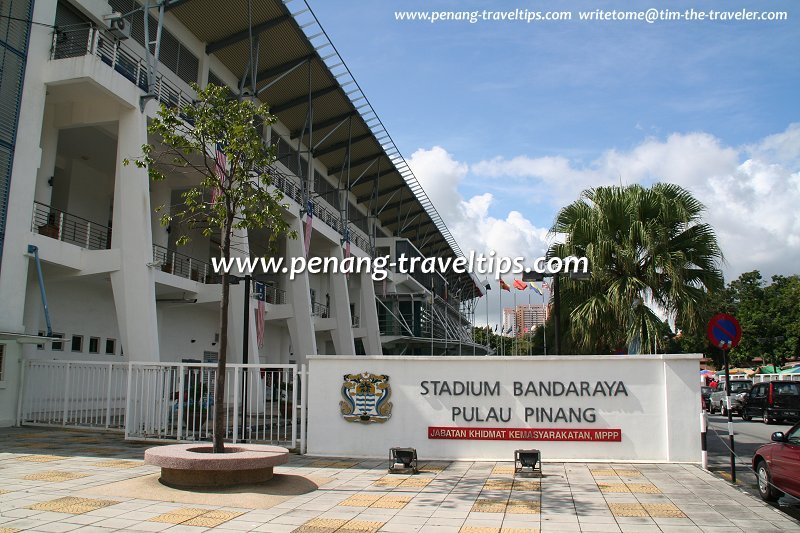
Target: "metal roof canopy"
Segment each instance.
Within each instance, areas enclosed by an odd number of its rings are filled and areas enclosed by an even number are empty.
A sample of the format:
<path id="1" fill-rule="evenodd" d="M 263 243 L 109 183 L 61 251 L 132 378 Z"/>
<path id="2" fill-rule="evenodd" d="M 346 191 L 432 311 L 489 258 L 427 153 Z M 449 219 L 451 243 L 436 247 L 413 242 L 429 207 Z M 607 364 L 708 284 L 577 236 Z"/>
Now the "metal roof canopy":
<path id="1" fill-rule="evenodd" d="M 385 228 L 395 226 L 398 234 L 409 235 L 411 229 L 434 225 L 441 235 L 416 244 L 426 256 L 439 252 L 457 257 L 463 253 L 396 146 L 353 76 L 305 0 L 226 0 L 173 0 L 166 9 L 200 40 L 207 43 L 206 51 L 213 54 L 239 79 L 250 78 L 250 33 L 258 44 L 256 61 L 256 89 L 259 99 L 269 104 L 272 112 L 292 132 L 291 137 L 309 143 L 307 124 L 309 89 L 313 100 L 311 153 L 329 169 L 330 174 L 350 189 L 361 203 L 366 202 Z M 465 274 L 458 277 L 466 284 L 474 283 L 473 277 Z M 388 201 L 393 209 L 378 211 Z"/>

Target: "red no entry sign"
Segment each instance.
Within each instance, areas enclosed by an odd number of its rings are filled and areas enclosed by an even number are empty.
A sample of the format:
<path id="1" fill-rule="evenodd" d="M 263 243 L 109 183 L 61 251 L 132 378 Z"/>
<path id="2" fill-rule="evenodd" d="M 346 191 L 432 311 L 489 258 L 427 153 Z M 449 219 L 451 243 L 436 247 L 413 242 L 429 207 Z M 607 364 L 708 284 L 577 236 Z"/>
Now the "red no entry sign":
<path id="1" fill-rule="evenodd" d="M 707 330 L 707 334 L 708 338 L 712 344 L 724 350 L 729 350 L 738 345 L 742 335 L 741 327 L 737 319 L 733 315 L 721 313 L 712 317 L 709 322 Z"/>

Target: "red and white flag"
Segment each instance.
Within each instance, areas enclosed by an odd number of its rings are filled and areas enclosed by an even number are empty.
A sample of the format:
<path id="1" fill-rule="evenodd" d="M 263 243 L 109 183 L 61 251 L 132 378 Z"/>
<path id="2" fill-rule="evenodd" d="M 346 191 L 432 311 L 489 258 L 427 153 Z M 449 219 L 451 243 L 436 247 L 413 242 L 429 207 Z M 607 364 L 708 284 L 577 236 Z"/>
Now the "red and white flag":
<path id="1" fill-rule="evenodd" d="M 217 143 L 215 149 L 215 161 L 214 172 L 217 177 L 219 184 L 221 185 L 225 178 L 227 166 L 227 158 L 220 143 Z M 221 189 L 220 186 L 214 186 L 211 191 L 211 204 L 215 205 L 221 193 Z"/>
<path id="2" fill-rule="evenodd" d="M 309 252 L 310 248 L 312 229 L 313 223 L 313 203 L 309 199 L 306 208 L 306 220 L 304 232 L 304 241 L 305 257 L 308 257 Z"/>
<path id="3" fill-rule="evenodd" d="M 265 322 L 265 304 L 263 300 L 259 298 L 258 303 L 257 311 L 255 316 L 256 320 L 256 328 L 257 344 L 259 348 L 262 348 L 264 344 Z"/>

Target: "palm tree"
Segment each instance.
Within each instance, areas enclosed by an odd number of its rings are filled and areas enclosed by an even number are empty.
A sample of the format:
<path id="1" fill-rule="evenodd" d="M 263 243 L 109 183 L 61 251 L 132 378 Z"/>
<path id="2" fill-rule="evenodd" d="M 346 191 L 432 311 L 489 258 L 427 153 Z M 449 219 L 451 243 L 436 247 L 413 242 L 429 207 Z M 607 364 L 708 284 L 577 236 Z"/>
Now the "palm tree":
<path id="1" fill-rule="evenodd" d="M 662 313 L 691 329 L 699 327 L 708 293 L 725 287 L 719 265 L 723 258 L 713 229 L 700 219 L 705 207 L 686 190 L 675 184 L 659 183 L 647 188 L 639 185 L 600 187 L 584 191 L 578 200 L 560 210 L 550 232 L 564 241 L 552 245 L 547 254 L 560 257 L 575 256 L 588 258 L 592 275 L 589 281 L 573 281 L 564 276 L 560 287 L 563 306 L 570 311 L 565 324 L 569 344 L 580 351 L 602 353 L 621 346 L 640 343 L 644 352 L 657 351 L 664 342 Z"/>

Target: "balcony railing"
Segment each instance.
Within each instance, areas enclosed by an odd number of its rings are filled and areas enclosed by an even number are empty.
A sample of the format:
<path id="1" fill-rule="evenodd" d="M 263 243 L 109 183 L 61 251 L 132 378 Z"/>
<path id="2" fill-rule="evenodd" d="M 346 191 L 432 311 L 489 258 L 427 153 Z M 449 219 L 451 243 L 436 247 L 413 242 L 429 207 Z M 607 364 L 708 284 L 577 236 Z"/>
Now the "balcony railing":
<path id="1" fill-rule="evenodd" d="M 160 267 L 162 271 L 195 281 L 208 284 L 220 283 L 220 276 L 215 273 L 209 263 L 203 261 L 178 252 L 174 250 L 170 250 L 162 246 L 153 244 L 153 262 Z"/>
<path id="2" fill-rule="evenodd" d="M 323 304 L 316 302 L 312 302 L 312 316 L 316 316 L 318 317 L 325 318 L 329 317 L 329 310 L 327 306 Z"/>
<path id="3" fill-rule="evenodd" d="M 285 291 L 274 286 L 263 283 L 254 280 L 252 290 L 253 298 L 264 301 L 266 303 L 276 305 L 281 305 L 287 303 L 286 293 Z"/>
<path id="4" fill-rule="evenodd" d="M 286 197 L 293 199 L 298 204 L 303 205 L 303 195 L 301 187 L 295 182 L 294 178 L 290 177 L 273 166 L 262 171 L 267 172 L 271 175 L 273 186 L 282 191 Z M 313 214 L 314 218 L 320 220 L 341 235 L 345 234 L 344 228 L 341 221 L 341 217 L 339 213 L 327 207 L 317 198 L 313 203 Z M 350 238 L 351 242 L 363 250 L 371 254 L 372 250 L 369 240 L 354 224 L 348 224 Z"/>
<path id="5" fill-rule="evenodd" d="M 144 59 L 105 31 L 89 25 L 75 25 L 59 29 L 53 33 L 51 60 L 93 55 L 143 90 L 147 92 L 147 67 Z M 193 101 L 193 95 L 180 89 L 161 74 L 157 74 L 155 82 L 154 95 L 157 101 L 170 107 L 177 107 Z M 273 185 L 298 204 L 303 205 L 301 188 L 290 178 L 273 167 L 267 170 L 272 175 Z M 313 214 L 341 235 L 345 234 L 340 215 L 336 212 L 323 206 L 319 201 L 315 201 Z M 354 224 L 348 224 L 349 232 L 352 243 L 368 253 L 372 253 L 369 239 L 358 230 Z"/>
<path id="6" fill-rule="evenodd" d="M 107 31 L 85 24 L 57 28 L 53 35 L 51 55 L 52 60 L 93 55 L 144 91 L 148 90 L 146 61 L 138 54 L 112 36 Z M 193 95 L 180 89 L 161 74 L 157 74 L 153 93 L 157 101 L 171 107 L 182 105 L 193 101 Z"/>
<path id="7" fill-rule="evenodd" d="M 31 230 L 45 236 L 49 237 L 90 250 L 98 250 L 109 249 L 111 244 L 111 228 L 102 225 L 38 202 L 34 202 Z"/>

